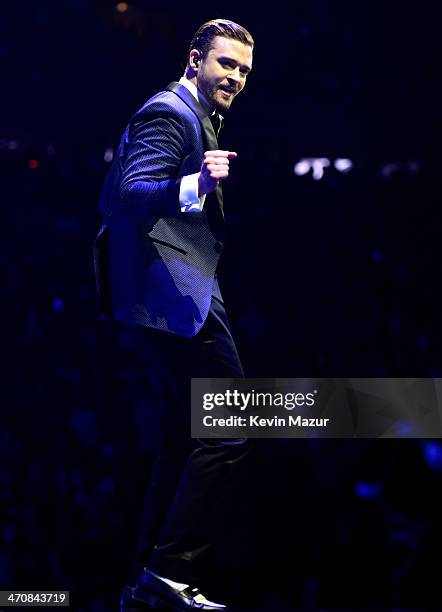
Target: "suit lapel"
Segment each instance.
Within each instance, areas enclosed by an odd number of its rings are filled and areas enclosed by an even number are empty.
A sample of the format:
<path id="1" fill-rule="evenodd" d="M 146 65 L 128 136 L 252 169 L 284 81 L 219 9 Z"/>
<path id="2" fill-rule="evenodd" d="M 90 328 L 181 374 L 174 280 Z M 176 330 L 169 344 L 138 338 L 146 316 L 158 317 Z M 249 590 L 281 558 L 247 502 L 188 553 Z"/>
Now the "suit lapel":
<path id="1" fill-rule="evenodd" d="M 174 92 L 193 112 L 197 117 L 201 125 L 207 144 L 208 150 L 217 150 L 219 147 L 213 126 L 207 113 L 203 107 L 187 88 L 177 82 L 171 82 L 166 89 Z M 215 191 L 219 205 L 224 217 L 223 208 L 223 197 L 221 185 L 218 184 Z"/>

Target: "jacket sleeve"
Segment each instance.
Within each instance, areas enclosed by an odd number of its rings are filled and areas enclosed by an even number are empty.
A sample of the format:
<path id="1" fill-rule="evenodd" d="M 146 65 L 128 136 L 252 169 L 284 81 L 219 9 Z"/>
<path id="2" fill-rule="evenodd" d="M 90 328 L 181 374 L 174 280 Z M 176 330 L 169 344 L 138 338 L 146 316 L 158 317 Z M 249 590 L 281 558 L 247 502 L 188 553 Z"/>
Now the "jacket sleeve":
<path id="1" fill-rule="evenodd" d="M 179 196 L 181 179 L 178 175 L 179 169 L 187 153 L 186 146 L 185 127 L 180 114 L 164 111 L 160 113 L 151 113 L 133 118 L 128 130 L 122 158 L 122 173 L 120 187 L 120 200 L 124 209 L 130 214 L 142 219 L 154 216 L 176 216 L 180 214 Z"/>

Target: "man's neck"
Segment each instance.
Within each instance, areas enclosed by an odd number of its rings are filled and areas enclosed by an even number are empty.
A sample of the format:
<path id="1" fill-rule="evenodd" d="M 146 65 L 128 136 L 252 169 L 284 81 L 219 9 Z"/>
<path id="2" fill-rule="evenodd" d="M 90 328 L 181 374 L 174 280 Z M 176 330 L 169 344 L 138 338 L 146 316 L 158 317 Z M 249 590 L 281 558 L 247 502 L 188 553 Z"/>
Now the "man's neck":
<path id="1" fill-rule="evenodd" d="M 209 115 L 213 112 L 214 108 L 208 103 L 203 93 L 198 89 L 196 77 L 189 79 L 184 74 L 179 81 L 180 84 L 186 87 L 203 107 Z"/>

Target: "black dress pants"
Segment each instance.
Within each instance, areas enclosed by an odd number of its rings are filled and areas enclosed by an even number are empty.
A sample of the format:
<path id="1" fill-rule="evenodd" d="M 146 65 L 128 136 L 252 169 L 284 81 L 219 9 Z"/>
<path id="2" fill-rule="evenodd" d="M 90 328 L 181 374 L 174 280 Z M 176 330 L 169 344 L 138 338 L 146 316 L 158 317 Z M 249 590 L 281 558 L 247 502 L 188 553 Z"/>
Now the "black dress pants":
<path id="1" fill-rule="evenodd" d="M 143 328 L 136 328 L 136 345 L 145 365 L 156 408 L 160 411 L 159 442 L 146 495 L 142 521 L 132 574 L 132 583 L 138 573 L 144 566 L 161 575 L 180 582 L 194 583 L 199 581 L 200 571 L 212 546 L 223 534 L 223 508 L 235 493 L 235 486 L 244 471 L 250 451 L 250 442 L 246 439 L 215 439 L 195 440 L 190 438 L 190 382 L 192 377 L 224 377 L 241 378 L 244 374 L 229 327 L 223 304 L 213 296 L 206 323 L 195 337 L 187 338 Z"/>

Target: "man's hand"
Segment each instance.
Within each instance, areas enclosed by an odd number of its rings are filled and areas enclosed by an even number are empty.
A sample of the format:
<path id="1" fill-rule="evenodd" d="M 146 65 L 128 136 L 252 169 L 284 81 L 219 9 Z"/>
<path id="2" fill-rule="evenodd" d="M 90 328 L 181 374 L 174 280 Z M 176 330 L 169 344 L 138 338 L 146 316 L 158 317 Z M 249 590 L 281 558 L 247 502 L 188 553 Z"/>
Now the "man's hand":
<path id="1" fill-rule="evenodd" d="M 199 191 L 198 196 L 200 197 L 203 195 L 214 191 L 220 179 L 228 178 L 229 172 L 229 160 L 237 157 L 237 153 L 228 151 L 214 150 L 214 151 L 205 151 L 198 182 Z"/>

